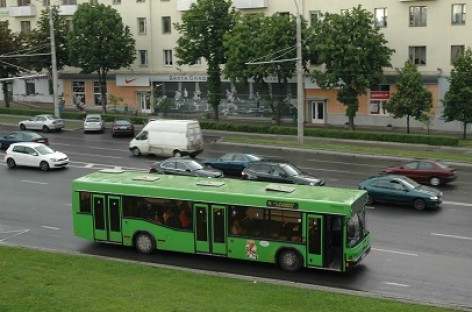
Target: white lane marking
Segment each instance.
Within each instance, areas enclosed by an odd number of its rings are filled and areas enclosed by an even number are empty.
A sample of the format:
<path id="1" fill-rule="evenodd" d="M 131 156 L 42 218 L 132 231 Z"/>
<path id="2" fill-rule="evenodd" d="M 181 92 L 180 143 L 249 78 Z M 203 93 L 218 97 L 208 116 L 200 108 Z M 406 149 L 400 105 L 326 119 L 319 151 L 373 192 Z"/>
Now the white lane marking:
<path id="1" fill-rule="evenodd" d="M 124 158 L 122 157 L 112 156 L 102 155 L 94 154 L 78 153 L 71 152 L 67 153 L 70 155 L 74 155 L 89 156 L 105 158 L 120 159 Z"/>
<path id="2" fill-rule="evenodd" d="M 91 168 L 95 165 L 93 164 L 89 164 L 85 165 L 85 168 Z"/>
<path id="3" fill-rule="evenodd" d="M 15 230 L 3 232 L 0 232 L 0 234 L 5 234 L 16 233 L 14 234 L 9 236 L 3 239 L 0 239 L 0 242 L 3 242 L 16 236 L 26 233 L 30 231 L 29 229 L 25 229 L 23 230 Z"/>
<path id="4" fill-rule="evenodd" d="M 375 210 L 375 207 L 373 206 L 368 206 L 366 205 L 365 207 L 366 209 Z"/>
<path id="5" fill-rule="evenodd" d="M 49 226 L 42 226 L 43 228 L 55 230 L 59 230 L 61 228 Z"/>
<path id="6" fill-rule="evenodd" d="M 430 233 L 431 235 L 443 237 L 453 238 L 465 240 L 472 240 L 472 237 L 468 237 L 462 236 L 452 235 L 436 233 Z"/>
<path id="7" fill-rule="evenodd" d="M 389 253 L 397 254 L 401 255 L 414 256 L 418 256 L 417 254 L 401 252 L 399 251 L 389 250 L 374 248 L 371 249 L 373 250 Z"/>
<path id="8" fill-rule="evenodd" d="M 50 183 L 37 181 L 29 180 L 21 180 L 21 182 L 27 183 L 40 184 L 44 185 L 48 185 Z"/>
<path id="9" fill-rule="evenodd" d="M 338 170 L 322 169 L 320 168 L 304 167 L 298 167 L 303 170 L 321 171 L 332 172 L 347 173 L 351 174 L 354 172 L 350 171 Z"/>
<path id="10" fill-rule="evenodd" d="M 122 170 L 122 167 L 118 166 L 116 166 L 115 165 L 114 170 Z"/>
<path id="11" fill-rule="evenodd" d="M 443 204 L 454 205 L 461 206 L 472 207 L 472 203 L 455 202 L 453 201 L 443 201 Z"/>
<path id="12" fill-rule="evenodd" d="M 409 285 L 405 284 L 396 283 L 392 282 L 385 282 L 386 286 L 387 285 L 402 287 L 406 287 L 404 288 L 410 287 Z"/>
<path id="13" fill-rule="evenodd" d="M 311 162 L 329 163 L 336 164 L 340 164 L 352 166 L 372 167 L 379 168 L 383 168 L 386 166 L 380 165 L 374 165 L 364 164 L 358 163 L 360 164 L 354 163 L 341 162 L 331 161 L 326 161 L 315 159 L 309 159 L 306 161 Z"/>

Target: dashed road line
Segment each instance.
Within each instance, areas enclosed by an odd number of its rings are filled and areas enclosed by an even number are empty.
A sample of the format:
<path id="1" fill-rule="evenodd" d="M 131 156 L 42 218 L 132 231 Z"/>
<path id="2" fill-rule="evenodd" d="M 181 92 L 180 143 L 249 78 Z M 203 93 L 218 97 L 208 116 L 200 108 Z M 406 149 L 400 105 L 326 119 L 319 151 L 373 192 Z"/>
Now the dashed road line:
<path id="1" fill-rule="evenodd" d="M 376 248 L 372 248 L 372 250 L 383 252 L 395 254 L 410 256 L 418 256 L 418 254 L 409 253 L 397 251 L 392 250 L 380 249 Z"/>
<path id="2" fill-rule="evenodd" d="M 443 237 L 459 239 L 466 240 L 472 240 L 472 237 L 467 237 L 463 236 L 453 235 L 437 233 L 430 233 L 431 235 Z"/>

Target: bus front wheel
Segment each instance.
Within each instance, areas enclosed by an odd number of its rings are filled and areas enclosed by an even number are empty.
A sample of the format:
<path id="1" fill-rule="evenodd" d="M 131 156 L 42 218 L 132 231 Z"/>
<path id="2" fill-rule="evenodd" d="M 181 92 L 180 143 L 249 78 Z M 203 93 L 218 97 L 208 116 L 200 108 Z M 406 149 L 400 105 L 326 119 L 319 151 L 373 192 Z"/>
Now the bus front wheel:
<path id="1" fill-rule="evenodd" d="M 138 251 L 139 252 L 143 254 L 150 254 L 154 251 L 155 247 L 154 239 L 150 234 L 146 233 L 138 233 L 135 239 L 135 247 Z"/>
<path id="2" fill-rule="evenodd" d="M 296 250 L 290 249 L 285 249 L 281 251 L 280 252 L 278 256 L 278 263 L 282 270 L 289 272 L 295 272 L 299 270 L 302 264 L 302 260 L 300 255 Z"/>

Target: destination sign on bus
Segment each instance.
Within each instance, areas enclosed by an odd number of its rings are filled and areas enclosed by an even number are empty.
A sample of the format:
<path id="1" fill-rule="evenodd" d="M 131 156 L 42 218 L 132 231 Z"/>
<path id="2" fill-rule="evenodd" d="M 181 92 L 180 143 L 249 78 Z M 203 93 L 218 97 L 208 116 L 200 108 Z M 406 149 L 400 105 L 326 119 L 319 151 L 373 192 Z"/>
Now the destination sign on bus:
<path id="1" fill-rule="evenodd" d="M 281 201 L 268 200 L 266 204 L 269 207 L 279 208 L 292 209 L 298 209 L 298 203 L 289 202 Z"/>

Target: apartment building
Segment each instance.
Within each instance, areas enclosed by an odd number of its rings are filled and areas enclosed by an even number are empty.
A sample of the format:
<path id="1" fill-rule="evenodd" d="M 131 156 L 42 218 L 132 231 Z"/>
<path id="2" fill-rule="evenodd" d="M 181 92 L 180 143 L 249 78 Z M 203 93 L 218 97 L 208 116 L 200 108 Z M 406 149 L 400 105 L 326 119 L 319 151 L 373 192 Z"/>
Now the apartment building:
<path id="1" fill-rule="evenodd" d="M 387 82 L 375 87 L 359 99 L 360 107 L 355 121 L 357 125 L 382 126 L 388 124 L 405 127 L 405 120 L 395 119 L 384 110 L 383 105 L 395 91 L 393 85 L 398 75 L 396 69 L 403 67 L 405 61 L 410 58 L 417 66 L 423 77 L 425 87 L 432 92 L 434 118 L 429 127 L 436 130 L 461 131 L 463 126 L 458 122 L 446 123 L 441 120 L 442 108 L 441 100 L 449 87 L 448 79 L 454 58 L 464 53 L 465 49 L 472 46 L 471 23 L 466 21 L 466 8 L 472 6 L 472 0 L 316 0 L 233 0 L 233 5 L 244 14 L 261 13 L 300 14 L 310 22 L 322 17 L 324 12 L 339 13 L 359 5 L 374 14 L 375 22 L 387 39 L 389 47 L 396 49 L 391 59 L 392 67 L 384 70 Z M 195 65 L 177 66 L 174 50 L 179 35 L 172 24 L 181 21 L 181 16 L 195 0 L 91 0 L 111 6 L 118 11 L 136 39 L 137 59 L 131 67 L 109 73 L 107 92 L 123 99 L 130 109 L 143 113 L 151 112 L 152 89 L 156 87 L 160 96 L 165 95 L 172 103 L 171 110 L 183 112 L 206 112 L 210 109 L 206 100 L 208 96 L 206 66 L 204 60 L 199 60 Z M 49 5 L 59 5 L 61 14 L 70 21 L 79 4 L 90 0 L 0 0 L 0 20 L 8 20 L 13 32 L 25 31 L 34 28 L 42 10 Z M 336 100 L 336 90 L 322 90 L 306 75 L 303 80 L 305 115 L 305 123 L 342 125 L 346 122 L 345 107 Z M 271 112 L 262 99 L 256 84 L 236 88 L 224 79 L 221 92 L 223 96 L 221 112 L 226 115 L 268 116 Z M 59 87 L 67 104 L 72 105 L 80 100 L 90 107 L 99 105 L 100 97 L 97 77 L 92 74 L 88 75 L 80 74 L 75 68 L 66 68 L 59 73 Z M 15 80 L 13 84 L 13 95 L 15 99 L 43 101 L 48 97 L 47 82 L 43 79 Z M 283 98 L 289 104 L 296 103 L 297 93 L 295 76 L 289 83 Z M 426 128 L 424 124 L 414 121 L 411 127 Z"/>

